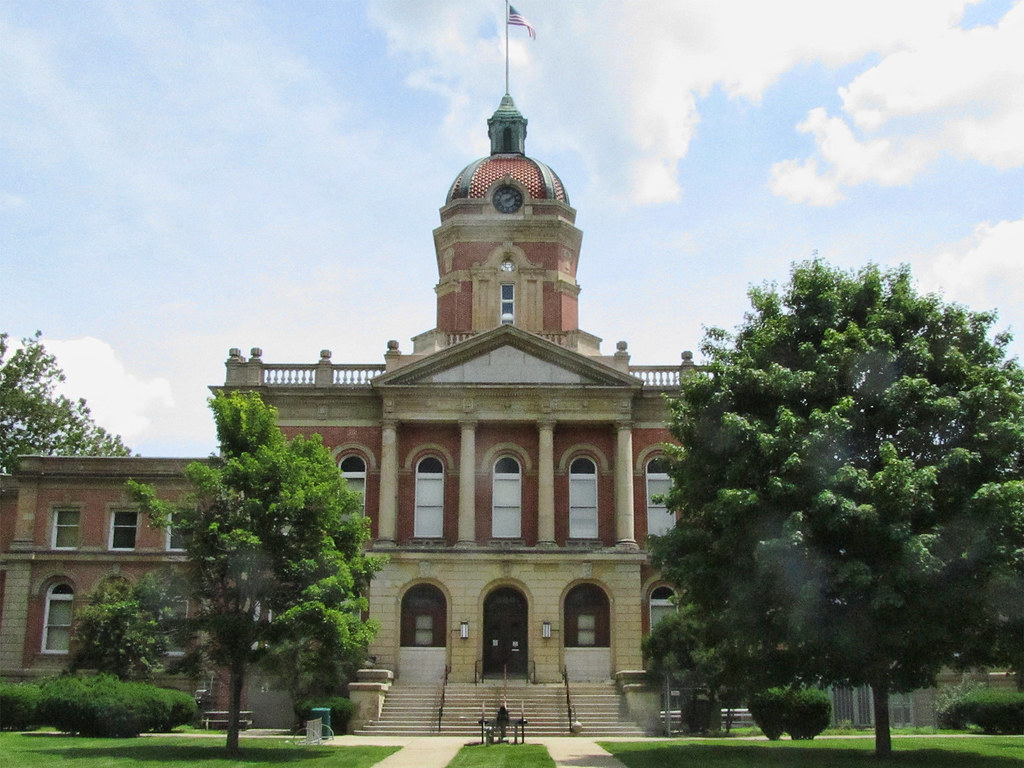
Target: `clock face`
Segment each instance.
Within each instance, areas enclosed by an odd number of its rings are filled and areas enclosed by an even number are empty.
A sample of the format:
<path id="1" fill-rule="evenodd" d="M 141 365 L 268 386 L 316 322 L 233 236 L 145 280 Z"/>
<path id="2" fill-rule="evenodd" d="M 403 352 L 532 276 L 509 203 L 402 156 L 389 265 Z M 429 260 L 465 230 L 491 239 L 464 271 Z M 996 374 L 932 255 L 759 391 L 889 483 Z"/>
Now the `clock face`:
<path id="1" fill-rule="evenodd" d="M 501 213 L 513 213 L 519 210 L 522 205 L 523 199 L 522 193 L 514 187 L 508 186 L 504 186 L 499 188 L 495 191 L 492 199 L 494 207 Z"/>

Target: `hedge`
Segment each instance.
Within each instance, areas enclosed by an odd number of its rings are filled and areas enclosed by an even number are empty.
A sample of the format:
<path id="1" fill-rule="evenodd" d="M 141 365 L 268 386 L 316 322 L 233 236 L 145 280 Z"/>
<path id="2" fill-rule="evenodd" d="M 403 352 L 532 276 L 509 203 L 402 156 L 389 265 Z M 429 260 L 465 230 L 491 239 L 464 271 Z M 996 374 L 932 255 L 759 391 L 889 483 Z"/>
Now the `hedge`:
<path id="1" fill-rule="evenodd" d="M 979 727 L 987 734 L 1011 735 L 1024 733 L 1024 693 L 1007 690 L 980 688 L 964 696 L 960 703 L 961 710 L 966 721 Z"/>
<path id="2" fill-rule="evenodd" d="M 831 722 L 832 710 L 831 701 L 827 693 L 819 689 L 799 688 L 781 688 L 777 687 L 758 692 L 752 696 L 749 705 L 750 712 L 756 724 L 770 740 L 778 740 L 783 733 L 787 733 L 795 740 L 810 740 L 825 730 Z"/>
<path id="3" fill-rule="evenodd" d="M 38 685 L 22 683 L 20 684 L 0 683 L 0 730 L 26 730 L 38 724 L 37 713 L 41 692 Z"/>
<path id="4" fill-rule="evenodd" d="M 312 709 L 317 708 L 329 708 L 331 712 L 331 729 L 336 734 L 344 734 L 347 730 L 348 723 L 355 711 L 355 705 L 349 698 L 340 697 L 330 697 L 314 698 L 297 701 L 294 707 L 295 713 L 300 721 L 305 721 L 311 719 Z"/>
<path id="5" fill-rule="evenodd" d="M 39 721 L 62 731 L 86 736 L 129 737 L 145 732 L 163 732 L 190 722 L 196 714 L 197 708 L 193 696 L 180 691 L 159 688 L 150 684 L 122 682 L 111 676 L 102 675 L 95 677 L 63 677 L 52 680 L 43 685 L 38 712 Z"/>

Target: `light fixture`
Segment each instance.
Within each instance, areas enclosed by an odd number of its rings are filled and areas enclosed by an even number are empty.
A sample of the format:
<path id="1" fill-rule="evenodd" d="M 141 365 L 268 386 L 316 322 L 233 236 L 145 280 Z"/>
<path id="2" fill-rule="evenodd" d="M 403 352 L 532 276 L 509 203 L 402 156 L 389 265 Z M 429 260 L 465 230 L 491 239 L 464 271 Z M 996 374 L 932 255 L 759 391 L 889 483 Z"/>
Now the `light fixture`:
<path id="1" fill-rule="evenodd" d="M 469 621 L 462 621 L 460 624 L 460 639 L 469 639 Z"/>
<path id="2" fill-rule="evenodd" d="M 542 624 L 542 638 L 551 638 L 551 621 L 545 620 Z"/>

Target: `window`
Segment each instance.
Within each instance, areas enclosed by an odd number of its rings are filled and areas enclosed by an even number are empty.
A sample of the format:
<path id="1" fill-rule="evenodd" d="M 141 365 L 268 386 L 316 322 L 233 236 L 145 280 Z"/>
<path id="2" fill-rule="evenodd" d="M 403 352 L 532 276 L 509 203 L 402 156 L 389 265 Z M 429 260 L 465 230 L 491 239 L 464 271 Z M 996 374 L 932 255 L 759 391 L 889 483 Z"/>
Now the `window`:
<path id="1" fill-rule="evenodd" d="M 129 511 L 115 511 L 111 517 L 110 549 L 119 550 L 130 550 L 135 548 L 136 540 L 138 515 L 137 511 Z"/>
<path id="2" fill-rule="evenodd" d="M 166 649 L 168 654 L 178 656 L 183 655 L 185 650 L 185 621 L 188 615 L 188 601 L 183 598 L 171 598 L 161 611 L 160 621 L 166 640 L 167 645 Z"/>
<path id="3" fill-rule="evenodd" d="M 492 537 L 497 538 L 517 538 L 521 536 L 521 473 L 519 463 L 512 457 L 502 457 L 495 463 L 492 484 Z"/>
<path id="4" fill-rule="evenodd" d="M 51 544 L 53 549 L 76 549 L 79 545 L 79 535 L 80 511 L 76 509 L 57 509 L 54 513 L 54 519 Z"/>
<path id="5" fill-rule="evenodd" d="M 165 546 L 168 551 L 184 551 L 187 547 L 187 540 L 185 536 L 181 531 L 174 523 L 174 517 L 172 514 L 169 524 L 165 530 Z"/>
<path id="6" fill-rule="evenodd" d="M 673 528 L 675 522 L 674 515 L 668 511 L 663 499 L 655 502 L 656 497 L 661 497 L 668 493 L 671 483 L 668 473 L 668 462 L 663 458 L 656 458 L 648 462 L 646 475 L 647 483 L 647 529 L 649 535 L 663 535 Z"/>
<path id="7" fill-rule="evenodd" d="M 610 643 L 609 603 L 606 595 L 601 588 L 593 584 L 582 584 L 573 588 L 566 597 L 565 608 L 566 647 L 608 647 Z"/>
<path id="8" fill-rule="evenodd" d="M 571 463 L 569 478 L 569 539 L 598 539 L 597 480 L 597 472 L 595 462 L 586 458 L 578 458 Z"/>
<path id="9" fill-rule="evenodd" d="M 442 592 L 435 586 L 428 584 L 419 584 L 408 590 L 402 600 L 401 611 L 401 645 L 407 647 L 445 647 L 446 600 Z"/>
<path id="10" fill-rule="evenodd" d="M 349 489 L 359 493 L 361 501 L 360 511 L 365 510 L 365 492 L 366 464 L 363 458 L 355 455 L 351 455 L 343 458 L 339 464 L 339 467 L 347 483 Z"/>
<path id="11" fill-rule="evenodd" d="M 501 324 L 513 324 L 515 317 L 514 299 L 515 289 L 514 284 L 504 283 L 500 285 L 500 320 Z"/>
<path id="12" fill-rule="evenodd" d="M 443 511 L 444 481 L 443 466 L 437 458 L 430 457 L 422 459 L 417 466 L 416 477 L 414 526 L 414 536 L 421 538 L 438 538 L 443 536 Z"/>
<path id="13" fill-rule="evenodd" d="M 650 626 L 652 630 L 663 618 L 676 612 L 676 606 L 673 600 L 674 594 L 671 588 L 663 586 L 653 590 L 650 597 Z"/>
<path id="14" fill-rule="evenodd" d="M 74 592 L 70 586 L 62 583 L 54 585 L 48 590 L 46 598 L 42 647 L 43 653 L 69 653 L 70 645 Z"/>

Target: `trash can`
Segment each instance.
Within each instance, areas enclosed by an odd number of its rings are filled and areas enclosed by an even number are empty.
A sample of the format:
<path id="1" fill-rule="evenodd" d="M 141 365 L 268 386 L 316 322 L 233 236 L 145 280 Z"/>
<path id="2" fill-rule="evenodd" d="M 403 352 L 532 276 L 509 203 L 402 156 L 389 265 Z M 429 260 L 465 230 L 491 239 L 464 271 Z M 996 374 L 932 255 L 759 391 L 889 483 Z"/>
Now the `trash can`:
<path id="1" fill-rule="evenodd" d="M 328 738 L 332 735 L 331 714 L 331 709 L 326 707 L 312 708 L 310 718 L 315 719 L 319 718 L 322 724 L 326 729 L 322 728 L 321 733 L 321 738 Z"/>

